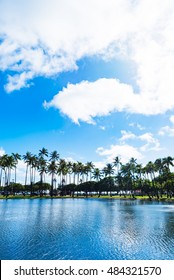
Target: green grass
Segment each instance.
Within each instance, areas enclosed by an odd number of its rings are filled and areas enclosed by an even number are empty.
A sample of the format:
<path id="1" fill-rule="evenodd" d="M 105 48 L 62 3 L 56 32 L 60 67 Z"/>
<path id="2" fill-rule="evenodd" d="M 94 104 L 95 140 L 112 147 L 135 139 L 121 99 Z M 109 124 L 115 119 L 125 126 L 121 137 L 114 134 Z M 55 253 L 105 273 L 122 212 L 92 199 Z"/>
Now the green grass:
<path id="1" fill-rule="evenodd" d="M 6 198 L 6 197 L 1 195 L 0 198 L 1 199 L 35 199 L 39 198 L 40 199 L 49 199 L 52 197 L 48 196 L 39 197 L 41 196 L 36 196 L 24 195 L 26 196 L 20 195 L 14 195 L 16 196 L 10 195 Z M 110 195 L 103 195 L 99 197 L 97 196 L 99 195 L 94 195 L 92 196 L 88 196 L 88 199 L 95 199 L 93 198 L 102 199 L 115 199 L 128 200 L 132 200 L 134 199 L 129 196 L 124 197 L 124 196 L 115 195 L 111 197 Z M 65 196 L 54 196 L 51 198 L 58 199 L 63 199 L 70 198 L 74 199 L 70 196 L 69 195 Z M 174 202 L 174 198 L 168 198 L 165 196 L 164 196 L 158 200 L 161 201 L 170 201 Z M 137 196 L 134 198 L 141 200 L 149 200 L 149 197 L 147 196 Z M 82 198 L 86 198 L 86 196 L 74 196 L 74 198 L 79 198 L 78 199 Z M 153 200 L 157 200 L 157 198 L 155 197 L 151 199 Z"/>

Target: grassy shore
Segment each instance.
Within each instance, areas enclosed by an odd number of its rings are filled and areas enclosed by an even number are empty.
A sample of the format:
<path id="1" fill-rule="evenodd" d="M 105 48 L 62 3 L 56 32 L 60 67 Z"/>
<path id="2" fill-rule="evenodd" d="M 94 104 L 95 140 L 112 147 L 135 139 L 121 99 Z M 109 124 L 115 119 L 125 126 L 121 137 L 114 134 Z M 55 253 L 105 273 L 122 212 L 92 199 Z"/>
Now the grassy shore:
<path id="1" fill-rule="evenodd" d="M 99 195 L 87 196 L 89 197 L 83 196 L 75 196 L 73 197 L 68 195 L 66 196 L 52 196 L 54 197 L 49 196 L 45 196 L 39 197 L 41 196 L 36 196 L 24 195 L 26 196 L 20 195 L 9 195 L 8 197 L 0 195 L 0 199 L 6 199 L 4 200 L 11 199 L 52 199 L 65 199 L 69 198 L 74 199 L 86 198 L 91 199 L 112 199 L 129 200 L 137 200 L 135 199 L 141 200 L 145 200 L 149 201 L 150 200 L 149 198 L 148 196 L 137 196 L 134 198 L 133 198 L 129 196 L 124 197 L 124 196 L 115 195 L 111 197 L 110 195 L 103 195 L 99 197 L 97 196 Z M 167 198 L 166 196 L 162 196 L 164 197 L 158 199 L 155 197 L 154 196 L 151 200 L 154 201 L 174 202 L 174 198 Z"/>

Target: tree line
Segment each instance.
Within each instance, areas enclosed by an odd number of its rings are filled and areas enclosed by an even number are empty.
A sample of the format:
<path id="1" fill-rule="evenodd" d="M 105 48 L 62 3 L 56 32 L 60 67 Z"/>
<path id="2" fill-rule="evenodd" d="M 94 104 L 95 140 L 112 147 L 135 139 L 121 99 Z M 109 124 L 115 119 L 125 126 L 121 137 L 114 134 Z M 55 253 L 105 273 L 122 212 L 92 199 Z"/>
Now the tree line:
<path id="1" fill-rule="evenodd" d="M 37 155 L 28 152 L 24 155 L 19 155 L 18 153 L 6 154 L 0 156 L 0 187 L 4 194 L 14 193 L 22 190 L 23 192 L 28 191 L 32 197 L 37 190 L 37 194 L 43 195 L 45 190 L 49 189 L 49 193 L 51 197 L 54 195 L 78 195 L 82 192 L 86 196 L 96 193 L 99 197 L 103 193 L 107 194 L 111 196 L 114 194 L 127 196 L 128 194 L 134 199 L 136 194 L 147 195 L 151 200 L 154 196 L 158 199 L 165 195 L 169 198 L 172 198 L 174 194 L 174 174 L 171 170 L 174 160 L 171 156 L 156 159 L 154 162 L 150 161 L 144 166 L 138 163 L 135 158 L 131 158 L 127 163 L 123 164 L 118 156 L 114 158 L 112 163 L 107 163 L 105 167 L 101 169 L 98 168 L 91 162 L 84 163 L 80 162 L 73 162 L 62 159 L 57 151 L 49 153 L 46 148 L 42 148 Z M 26 166 L 25 177 L 24 185 L 17 182 L 17 167 L 19 160 L 23 160 Z M 45 182 L 49 175 L 51 179 L 51 183 Z M 39 174 L 40 178 L 36 183 L 36 174 Z M 15 178 L 11 180 L 12 170 Z"/>

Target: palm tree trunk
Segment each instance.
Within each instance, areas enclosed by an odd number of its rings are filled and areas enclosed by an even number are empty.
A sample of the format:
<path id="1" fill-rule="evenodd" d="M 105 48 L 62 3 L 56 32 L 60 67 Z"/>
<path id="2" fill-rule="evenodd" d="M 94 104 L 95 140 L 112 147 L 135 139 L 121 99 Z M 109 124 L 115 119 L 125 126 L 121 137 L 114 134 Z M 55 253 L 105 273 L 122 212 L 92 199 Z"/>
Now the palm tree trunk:
<path id="1" fill-rule="evenodd" d="M 16 165 L 15 167 L 15 184 L 16 182 Z"/>
<path id="2" fill-rule="evenodd" d="M 52 173 L 51 184 L 51 188 L 50 195 L 52 198 L 53 194 L 53 184 L 54 180 L 53 175 Z"/>
<path id="3" fill-rule="evenodd" d="M 27 180 L 28 168 L 28 163 L 26 169 L 25 182 L 25 187 L 27 184 Z"/>
<path id="4" fill-rule="evenodd" d="M 0 181 L 0 186 L 1 188 L 2 176 L 2 168 L 1 168 Z"/>

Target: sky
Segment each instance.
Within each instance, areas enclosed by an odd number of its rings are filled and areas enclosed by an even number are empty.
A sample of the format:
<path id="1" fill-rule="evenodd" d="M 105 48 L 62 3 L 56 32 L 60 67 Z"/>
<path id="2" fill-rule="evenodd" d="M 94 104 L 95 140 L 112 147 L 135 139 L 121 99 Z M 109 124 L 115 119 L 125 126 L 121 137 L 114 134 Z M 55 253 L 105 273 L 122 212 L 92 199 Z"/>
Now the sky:
<path id="1" fill-rule="evenodd" d="M 0 154 L 16 152 L 23 155 L 28 151 L 36 155 L 43 146 L 50 151 L 57 150 L 62 158 L 83 162 L 92 161 L 99 167 L 103 167 L 107 162 L 111 162 L 118 155 L 124 164 L 132 157 L 136 158 L 139 163 L 145 164 L 160 157 L 174 156 L 174 78 L 174 2 L 170 0 L 85 0 L 0 0 L 0 117 L 1 121 L 0 140 Z M 24 166 L 21 161 L 20 166 L 22 175 Z"/>

